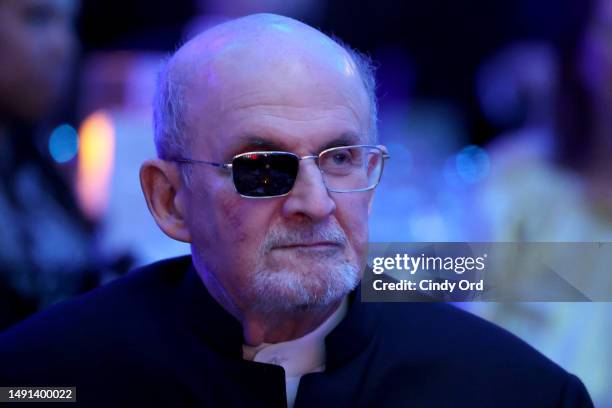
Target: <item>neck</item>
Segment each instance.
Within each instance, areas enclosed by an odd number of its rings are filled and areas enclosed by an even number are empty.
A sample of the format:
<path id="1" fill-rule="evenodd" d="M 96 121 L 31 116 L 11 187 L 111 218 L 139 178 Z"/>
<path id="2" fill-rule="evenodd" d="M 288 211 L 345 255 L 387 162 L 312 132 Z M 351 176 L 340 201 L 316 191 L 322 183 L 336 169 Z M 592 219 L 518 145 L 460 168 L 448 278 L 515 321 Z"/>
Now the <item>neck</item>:
<path id="1" fill-rule="evenodd" d="M 248 312 L 239 317 L 243 328 L 244 343 L 254 346 L 264 343 L 277 343 L 292 340 L 304 336 L 317 328 L 336 311 L 342 300 L 338 301 L 330 305 L 324 307 L 310 308 L 304 310 L 288 311 L 284 311 L 276 313 L 271 313 L 270 316 L 262 316 L 253 314 Z"/>
<path id="2" fill-rule="evenodd" d="M 247 303 L 241 302 L 239 298 L 228 293 L 212 273 L 207 272 L 201 273 L 199 268 L 196 268 L 204 284 L 211 295 L 225 310 L 236 318 L 242 324 L 244 341 L 247 345 L 257 346 L 263 343 L 277 343 L 292 340 L 304 336 L 318 327 L 337 310 L 341 303 L 342 298 L 329 305 L 312 307 L 299 307 L 293 310 L 272 311 L 268 313 L 256 313 Z"/>

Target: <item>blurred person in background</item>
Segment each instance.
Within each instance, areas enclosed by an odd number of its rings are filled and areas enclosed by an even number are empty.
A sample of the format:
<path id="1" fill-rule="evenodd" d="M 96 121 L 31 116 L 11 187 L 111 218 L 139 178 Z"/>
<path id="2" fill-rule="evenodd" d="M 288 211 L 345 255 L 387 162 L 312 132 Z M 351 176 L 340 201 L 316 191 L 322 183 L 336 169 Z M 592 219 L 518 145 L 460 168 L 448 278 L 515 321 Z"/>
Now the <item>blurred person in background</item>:
<path id="1" fill-rule="evenodd" d="M 537 59 L 529 58 L 524 46 L 520 58 L 514 58 L 513 63 L 524 75 L 518 75 L 519 93 L 527 99 L 525 117 L 529 119 L 522 128 L 501 137 L 491 145 L 491 175 L 479 198 L 490 227 L 490 240 L 513 242 L 612 242 L 612 0 L 600 0 L 591 5 L 585 4 L 588 17 L 573 35 L 567 35 L 560 44 L 558 55 L 551 57 L 548 49 L 540 47 Z M 612 392 L 609 386 L 612 381 L 612 309 L 608 303 L 515 303 L 481 305 L 480 313 L 514 332 L 568 369 L 578 372 L 591 392 L 597 405 L 612 406 Z M 597 260 L 584 259 L 582 265 L 591 285 L 612 285 L 609 265 L 597 265 Z M 537 48 L 529 47 L 531 56 Z"/>
<path id="2" fill-rule="evenodd" d="M 97 281 L 97 268 L 93 244 L 93 225 L 82 216 L 66 179 L 53 162 L 48 150 L 49 132 L 47 120 L 62 104 L 76 49 L 76 40 L 73 30 L 73 22 L 78 2 L 71 0 L 0 0 L 0 226 L 0 331 L 45 306 L 93 287 Z"/>

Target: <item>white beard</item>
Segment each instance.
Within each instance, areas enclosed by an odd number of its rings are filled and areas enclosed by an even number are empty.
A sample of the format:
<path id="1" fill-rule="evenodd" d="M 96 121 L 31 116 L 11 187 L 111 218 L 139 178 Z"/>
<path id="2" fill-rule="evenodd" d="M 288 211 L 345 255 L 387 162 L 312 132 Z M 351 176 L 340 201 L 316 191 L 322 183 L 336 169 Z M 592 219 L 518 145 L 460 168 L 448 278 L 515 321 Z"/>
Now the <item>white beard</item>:
<path id="1" fill-rule="evenodd" d="M 270 316 L 280 312 L 286 312 L 327 307 L 340 300 L 358 285 L 361 273 L 358 259 L 349 259 L 339 255 L 342 248 L 346 249 L 349 244 L 347 237 L 335 219 L 322 224 L 303 224 L 291 229 L 283 227 L 272 228 L 264 240 L 260 250 L 256 271 L 252 278 L 250 298 L 252 299 L 251 310 Z M 316 253 L 296 250 L 293 254 L 293 262 L 299 265 L 293 267 L 272 262 L 266 262 L 267 257 L 276 246 L 317 241 L 330 241 L 338 244 L 338 250 L 327 253 L 323 250 L 319 253 L 320 259 L 313 259 Z M 315 265 L 309 271 L 306 266 L 300 267 L 300 259 L 304 255 L 304 261 Z"/>
<path id="2" fill-rule="evenodd" d="M 314 309 L 327 307 L 340 300 L 356 287 L 360 278 L 359 268 L 347 262 L 345 262 L 334 266 L 325 273 L 321 273 L 309 275 L 287 269 L 275 270 L 264 269 L 258 270 L 253 280 L 252 295 L 255 300 L 250 309 L 265 316 L 269 316 L 281 312 L 289 312 L 307 309 Z"/>

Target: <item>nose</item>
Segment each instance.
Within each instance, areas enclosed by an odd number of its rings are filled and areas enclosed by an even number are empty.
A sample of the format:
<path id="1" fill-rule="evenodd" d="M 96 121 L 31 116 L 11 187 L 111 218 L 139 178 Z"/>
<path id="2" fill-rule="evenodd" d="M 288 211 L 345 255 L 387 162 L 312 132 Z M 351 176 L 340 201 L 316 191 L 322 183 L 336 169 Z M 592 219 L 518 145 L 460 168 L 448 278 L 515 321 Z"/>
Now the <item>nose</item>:
<path id="1" fill-rule="evenodd" d="M 291 191 L 283 204 L 283 215 L 288 218 L 295 217 L 305 217 L 315 221 L 320 221 L 331 215 L 336 210 L 336 205 L 324 184 L 321 172 L 316 164 L 313 160 L 302 160 L 296 181 Z"/>

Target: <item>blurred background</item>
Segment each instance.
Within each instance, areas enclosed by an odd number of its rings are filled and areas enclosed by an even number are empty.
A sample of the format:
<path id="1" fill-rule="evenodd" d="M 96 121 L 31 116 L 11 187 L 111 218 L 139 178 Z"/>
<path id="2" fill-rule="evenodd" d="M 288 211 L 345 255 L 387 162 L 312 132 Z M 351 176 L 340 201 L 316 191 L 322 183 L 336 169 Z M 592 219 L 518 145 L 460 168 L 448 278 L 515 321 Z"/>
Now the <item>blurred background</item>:
<path id="1" fill-rule="evenodd" d="M 191 36 L 227 19 L 256 12 L 272 12 L 294 17 L 337 36 L 374 59 L 377 67 L 381 141 L 392 153 L 375 201 L 371 223 L 371 242 L 430 241 L 612 242 L 612 0 L 472 0 L 468 1 L 314 0 L 175 0 L 169 3 L 138 0 L 0 0 L 0 330 L 47 306 L 113 280 L 134 267 L 171 256 L 188 253 L 189 248 L 162 235 L 150 217 L 138 182 L 140 162 L 155 155 L 152 135 L 151 104 L 156 74 L 163 59 Z M 512 331 L 584 381 L 598 407 L 612 407 L 612 303 L 474 303 L 461 306 Z"/>

